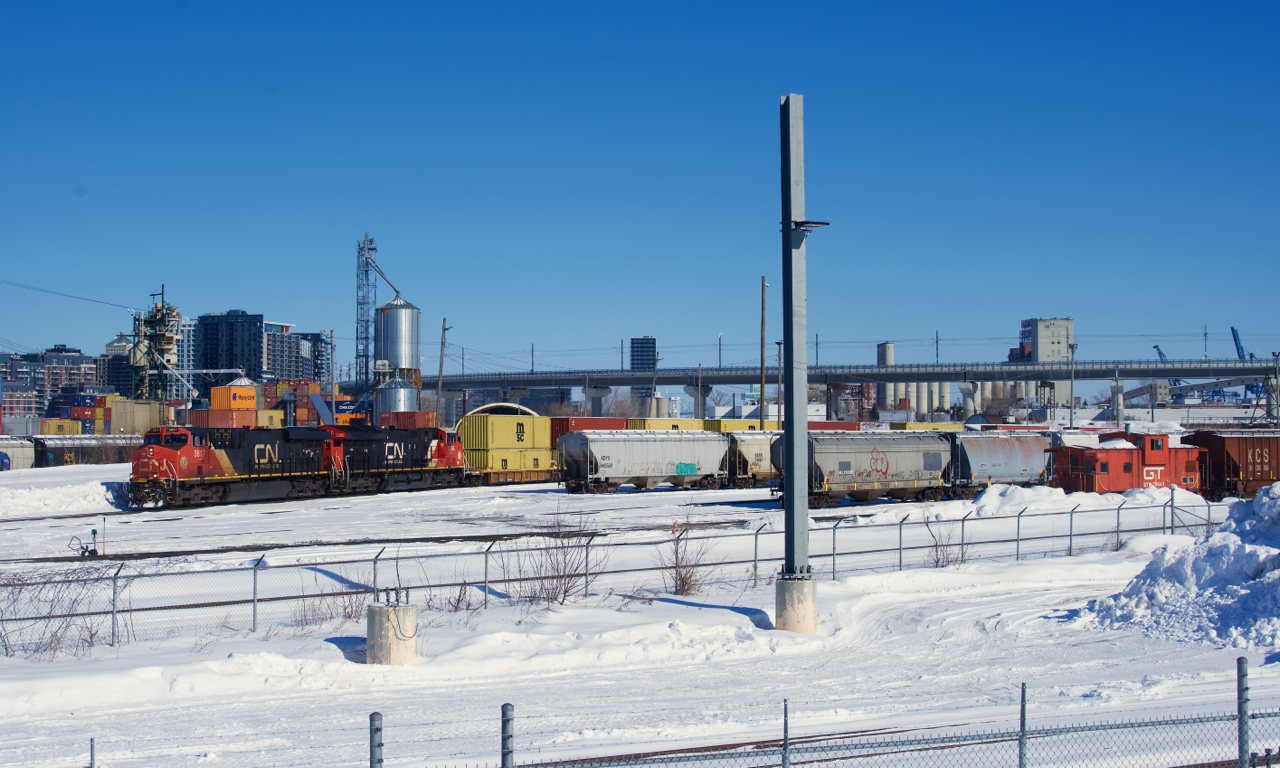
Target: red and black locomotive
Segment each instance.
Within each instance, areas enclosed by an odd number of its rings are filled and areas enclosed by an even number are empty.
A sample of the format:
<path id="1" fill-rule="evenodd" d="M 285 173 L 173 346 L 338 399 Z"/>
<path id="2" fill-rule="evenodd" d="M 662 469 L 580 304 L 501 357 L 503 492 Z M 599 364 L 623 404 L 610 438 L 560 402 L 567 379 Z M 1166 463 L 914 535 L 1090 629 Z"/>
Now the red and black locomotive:
<path id="1" fill-rule="evenodd" d="M 168 426 L 148 431 L 142 447 L 134 451 L 127 498 L 130 507 L 179 507 L 227 502 L 314 498 L 323 496 L 437 488 L 473 484 L 465 473 L 463 445 L 454 433 L 435 428 L 390 429 L 362 426 L 264 429 L 258 428 L 203 428 Z"/>

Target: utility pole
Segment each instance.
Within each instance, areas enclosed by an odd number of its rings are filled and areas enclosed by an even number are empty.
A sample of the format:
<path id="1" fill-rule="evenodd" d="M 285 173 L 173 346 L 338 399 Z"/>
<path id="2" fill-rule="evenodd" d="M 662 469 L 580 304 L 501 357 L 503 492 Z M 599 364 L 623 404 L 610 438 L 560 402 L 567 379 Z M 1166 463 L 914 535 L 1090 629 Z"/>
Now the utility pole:
<path id="1" fill-rule="evenodd" d="M 531 342 L 531 373 L 535 373 L 535 345 Z"/>
<path id="2" fill-rule="evenodd" d="M 437 428 L 443 428 L 442 418 L 443 414 L 442 407 L 442 387 L 443 367 L 446 345 L 446 332 L 452 328 L 447 326 L 447 318 L 442 318 L 442 328 L 440 352 L 438 367 L 438 374 L 436 392 L 436 424 Z"/>
<path id="3" fill-rule="evenodd" d="M 820 367 L 820 348 L 819 335 L 815 332 L 815 367 Z"/>
<path id="4" fill-rule="evenodd" d="M 718 334 L 718 369 L 723 369 L 722 348 L 722 341 L 723 333 Z"/>
<path id="5" fill-rule="evenodd" d="M 620 340 L 620 371 L 625 371 L 625 340 Z"/>
<path id="6" fill-rule="evenodd" d="M 805 214 L 803 96 L 791 93 L 780 100 L 781 188 L 781 220 L 783 275 L 783 312 L 786 402 L 783 407 L 788 416 L 783 437 L 784 457 L 782 472 L 784 480 L 783 500 L 785 532 L 784 565 L 776 583 L 775 625 L 778 629 L 810 634 L 817 631 L 816 585 L 809 562 L 809 543 L 808 539 L 809 463 L 807 419 L 808 378 L 807 355 L 806 240 L 811 230 L 826 224 L 807 220 Z"/>
<path id="7" fill-rule="evenodd" d="M 766 338 L 765 334 L 766 324 L 766 289 L 768 285 L 764 275 L 761 279 L 761 322 L 760 345 L 760 391 L 758 401 L 759 430 L 764 432 L 765 424 L 764 406 L 765 400 L 766 374 Z"/>
<path id="8" fill-rule="evenodd" d="M 939 351 L 939 346 L 940 342 L 939 335 L 938 331 L 935 331 L 935 365 L 938 365 L 940 360 Z"/>

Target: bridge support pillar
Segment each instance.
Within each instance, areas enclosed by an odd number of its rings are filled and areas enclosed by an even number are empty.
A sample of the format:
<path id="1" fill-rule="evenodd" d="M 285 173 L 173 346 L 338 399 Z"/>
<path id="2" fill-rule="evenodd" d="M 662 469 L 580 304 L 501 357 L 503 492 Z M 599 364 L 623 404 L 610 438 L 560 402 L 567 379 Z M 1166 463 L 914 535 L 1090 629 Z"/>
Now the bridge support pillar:
<path id="1" fill-rule="evenodd" d="M 971 382 L 963 382 L 956 385 L 963 399 L 963 414 L 966 421 L 976 413 L 975 400 L 975 392 L 977 385 Z"/>
<path id="2" fill-rule="evenodd" d="M 603 398 L 611 394 L 612 390 L 611 387 L 603 386 L 588 386 L 583 388 L 584 396 L 590 399 L 591 403 L 591 416 L 595 417 L 599 417 L 603 415 Z"/>
<path id="3" fill-rule="evenodd" d="M 685 385 L 684 392 L 694 399 L 694 419 L 706 419 L 706 400 L 713 388 L 711 385 L 703 385 L 699 387 L 696 385 Z"/>
<path id="4" fill-rule="evenodd" d="M 1124 403 L 1123 392 L 1124 384 L 1121 380 L 1116 380 L 1111 383 L 1112 399 L 1112 411 L 1118 428 L 1124 428 Z"/>

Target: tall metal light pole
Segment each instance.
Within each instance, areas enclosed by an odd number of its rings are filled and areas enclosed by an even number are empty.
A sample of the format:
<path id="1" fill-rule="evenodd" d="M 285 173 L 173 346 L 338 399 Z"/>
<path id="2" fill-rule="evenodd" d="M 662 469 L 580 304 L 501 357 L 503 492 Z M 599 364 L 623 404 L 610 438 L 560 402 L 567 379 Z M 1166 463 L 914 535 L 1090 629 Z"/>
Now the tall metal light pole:
<path id="1" fill-rule="evenodd" d="M 765 292 L 768 285 L 764 275 L 761 279 L 761 323 L 760 346 L 760 390 L 758 400 L 759 431 L 765 431 L 765 416 L 764 412 L 766 377 L 766 338 L 765 334 L 766 322 L 766 315 Z"/>
<path id="2" fill-rule="evenodd" d="M 812 634 L 817 630 L 816 586 L 809 563 L 808 529 L 809 463 L 807 428 L 807 325 L 805 240 L 812 229 L 826 223 L 805 220 L 803 100 L 800 94 L 791 94 L 780 99 L 781 175 L 781 228 L 782 232 L 785 406 L 784 456 L 783 469 L 785 485 L 783 495 L 785 532 L 784 566 L 776 584 L 775 626 L 779 629 Z"/>
<path id="3" fill-rule="evenodd" d="M 723 368 L 722 353 L 722 341 L 723 333 L 718 334 L 718 368 Z"/>
<path id="4" fill-rule="evenodd" d="M 443 414 L 442 405 L 442 387 L 443 367 L 446 345 L 446 333 L 453 328 L 447 325 L 447 318 L 442 318 L 442 328 L 440 354 L 438 366 L 438 372 L 436 392 L 435 414 L 436 426 L 439 428 L 443 428 L 442 418 Z"/>
<path id="5" fill-rule="evenodd" d="M 1070 408 L 1069 427 L 1074 429 L 1074 413 L 1075 409 L 1074 388 L 1074 380 L 1075 376 L 1074 359 L 1075 351 L 1077 347 L 1076 343 L 1069 343 L 1071 370 L 1071 376 L 1069 394 L 1069 404 Z"/>

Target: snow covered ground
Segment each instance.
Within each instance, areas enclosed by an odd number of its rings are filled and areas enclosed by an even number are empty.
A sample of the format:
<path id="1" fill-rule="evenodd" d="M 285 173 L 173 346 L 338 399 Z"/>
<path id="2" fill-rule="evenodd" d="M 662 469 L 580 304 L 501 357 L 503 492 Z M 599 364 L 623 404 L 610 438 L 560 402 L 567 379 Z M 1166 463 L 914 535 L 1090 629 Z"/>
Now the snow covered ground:
<path id="1" fill-rule="evenodd" d="M 593 596 L 547 610 L 493 600 L 488 610 L 423 610 L 417 663 L 395 669 L 363 665 L 363 623 L 335 621 L 293 628 L 276 623 L 253 635 L 241 628 L 201 634 L 179 631 L 51 661 L 0 657 L 0 766 L 86 765 L 88 737 L 96 737 L 102 767 L 211 764 L 267 766 L 367 765 L 367 715 L 376 709 L 385 715 L 387 764 L 442 766 L 496 762 L 500 704 L 516 704 L 518 757 L 523 760 L 598 756 L 780 736 L 782 698 L 791 700 L 793 734 L 884 728 L 972 730 L 1009 727 L 1016 719 L 1017 685 L 1027 681 L 1033 725 L 1232 711 L 1235 657 L 1242 652 L 1254 662 L 1254 708 L 1280 706 L 1280 686 L 1265 653 L 1152 632 L 1144 625 L 1102 625 L 1088 605 L 1120 592 L 1153 561 L 1194 547 L 1191 536 L 1131 535 L 1120 551 L 1040 558 L 860 575 L 819 582 L 820 632 L 811 638 L 772 630 L 774 587 L 726 580 L 693 597 L 668 595 L 651 579 L 644 591 L 597 587 Z M 484 536 L 542 532 L 561 514 L 619 538 L 650 537 L 685 519 L 729 529 L 781 528 L 776 503 L 763 491 L 671 492 L 569 497 L 554 486 L 524 486 L 119 514 L 110 491 L 124 467 L 74 467 L 0 474 L 0 523 L 9 570 L 28 566 L 11 560 L 59 554 L 67 536 L 108 521 L 110 553 L 210 549 L 183 567 L 241 564 L 248 548 L 269 544 L 303 545 L 270 554 L 284 563 L 370 555 L 381 545 L 337 546 L 320 542 L 402 538 L 417 552 L 482 550 Z M 1116 505 L 1139 510 L 1138 524 L 1159 526 L 1168 492 L 1141 491 L 1122 497 L 997 487 L 972 502 L 839 506 L 816 515 L 861 515 L 839 549 L 887 537 L 895 541 L 900 519 L 969 520 L 969 537 L 1003 539 L 986 546 L 1008 548 L 1016 513 L 1027 510 L 1022 536 L 1049 531 L 1060 550 L 1067 515 L 1045 515 L 1077 508 L 1076 535 L 1092 518 L 1110 526 Z M 1188 518 L 1211 513 L 1199 498 L 1179 493 L 1176 504 Z M 825 531 L 811 538 L 815 553 L 830 552 Z"/>
<path id="2" fill-rule="evenodd" d="M 674 522 L 733 529 L 781 530 L 778 500 L 765 489 L 708 491 L 667 490 L 599 495 L 570 495 L 554 484 L 442 490 L 300 501 L 215 506 L 188 510 L 124 510 L 116 487 L 127 478 L 128 465 L 83 466 L 12 471 L 0 474 L 0 533 L 4 533 L 0 563 L 71 556 L 72 536 L 90 542 L 90 530 L 106 531 L 108 554 L 186 555 L 207 564 L 237 565 L 269 548 L 275 562 L 306 562 L 373 557 L 387 543 L 401 556 L 482 550 L 495 536 L 510 537 L 542 533 L 555 525 L 557 518 L 580 521 L 583 528 L 611 534 L 610 541 L 639 540 L 671 527 Z M 814 513 L 818 521 L 858 515 L 867 523 L 897 523 L 902 520 L 957 520 L 971 513 L 974 518 L 1032 513 L 1113 509 L 1118 505 L 1154 508 L 1168 500 L 1168 491 L 1143 491 L 1124 494 L 1065 494 L 1057 489 L 996 486 L 973 502 L 842 504 Z M 1177 502 L 1188 521 L 1207 516 L 1206 504 L 1195 494 L 1179 492 Z"/>
<path id="3" fill-rule="evenodd" d="M 593 756 L 772 737 L 780 733 L 781 699 L 791 699 L 793 734 L 872 728 L 946 726 L 966 730 L 1008 726 L 1016 717 L 1017 684 L 1028 682 L 1033 723 L 1044 725 L 1130 717 L 1231 711 L 1236 650 L 1145 637 L 1137 631 L 1097 631 L 1079 616 L 1087 600 L 1118 591 L 1147 564 L 1151 549 L 1186 539 L 1157 535 L 1133 540 L 1119 553 L 856 577 L 818 585 L 822 622 L 817 637 L 771 631 L 773 588 L 721 590 L 693 597 L 653 596 L 652 601 L 596 598 L 545 612 L 506 606 L 471 612 L 434 612 L 422 616 L 419 662 L 402 668 L 363 666 L 362 625 L 336 623 L 300 636 L 179 637 L 97 651 L 87 658 L 49 662 L 0 659 L 0 766 L 63 766 L 84 763 L 89 736 L 98 738 L 98 759 L 103 766 L 215 764 L 269 766 L 358 765 L 367 760 L 367 715 L 376 709 L 385 715 L 388 765 L 445 765 L 496 762 L 499 706 L 512 701 L 518 716 L 516 748 L 520 759 Z M 1254 708 L 1280 705 L 1276 675 L 1266 668 L 1254 670 Z M 1260 666 L 1263 655 L 1245 652 Z"/>

